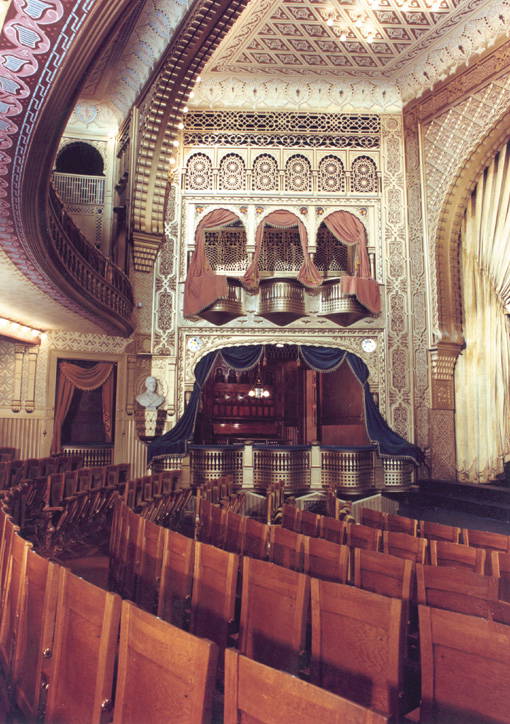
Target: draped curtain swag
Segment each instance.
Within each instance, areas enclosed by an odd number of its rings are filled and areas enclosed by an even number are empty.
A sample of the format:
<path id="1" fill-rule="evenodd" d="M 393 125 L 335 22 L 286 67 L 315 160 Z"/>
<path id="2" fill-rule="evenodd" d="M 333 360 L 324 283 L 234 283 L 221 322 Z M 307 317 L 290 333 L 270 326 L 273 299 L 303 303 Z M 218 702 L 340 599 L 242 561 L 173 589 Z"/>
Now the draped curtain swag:
<path id="1" fill-rule="evenodd" d="M 102 387 L 102 415 L 105 433 L 107 442 L 112 442 L 113 383 L 113 363 L 101 362 L 89 368 L 83 368 L 78 365 L 62 361 L 59 365 L 59 377 L 56 400 L 53 438 L 51 448 L 51 455 L 60 452 L 61 442 L 62 426 L 69 411 L 75 390 L 90 391 Z"/>
<path id="2" fill-rule="evenodd" d="M 251 262 L 241 281 L 246 288 L 250 291 L 257 291 L 259 284 L 259 274 L 258 267 L 262 246 L 264 234 L 264 229 L 266 224 L 280 228 L 289 228 L 297 225 L 304 259 L 303 263 L 296 278 L 305 286 L 314 288 L 320 285 L 322 281 L 321 275 L 310 256 L 308 250 L 308 239 L 306 229 L 302 221 L 292 212 L 285 210 L 276 210 L 267 215 L 259 224 L 256 231 L 255 248 L 255 252 Z"/>
<path id="3" fill-rule="evenodd" d="M 352 214 L 346 211 L 334 211 L 323 220 L 326 226 L 336 239 L 348 245 L 357 244 L 357 262 L 354 276 L 342 276 L 341 281 L 341 288 L 344 294 L 354 294 L 359 302 L 374 314 L 378 314 L 381 310 L 380 290 L 378 285 L 371 275 L 367 246 L 366 229 L 362 222 Z"/>
<path id="4" fill-rule="evenodd" d="M 249 370 L 256 366 L 260 360 L 263 352 L 263 347 L 259 345 L 247 345 L 247 346 L 224 348 L 219 352 L 211 352 L 204 356 L 197 364 L 195 368 L 195 381 L 192 393 L 183 414 L 174 427 L 162 436 L 151 443 L 148 450 L 148 461 L 157 456 L 174 453 L 184 453 L 188 442 L 192 439 L 199 407 L 201 392 L 219 353 L 228 366 L 238 370 Z"/>
<path id="5" fill-rule="evenodd" d="M 184 298 L 183 313 L 185 317 L 194 316 L 220 298 L 226 296 L 228 291 L 227 277 L 218 275 L 212 270 L 205 252 L 205 230 L 228 224 L 238 219 L 237 215 L 231 211 L 220 208 L 212 211 L 205 215 L 198 225 L 195 232 L 195 249 L 191 258 L 184 290 Z"/>
<path id="6" fill-rule="evenodd" d="M 417 464 L 422 458 L 421 450 L 407 441 L 391 429 L 383 418 L 372 396 L 368 383 L 369 371 L 364 362 L 355 355 L 340 349 L 306 346 L 300 346 L 300 356 L 308 366 L 320 372 L 330 372 L 336 369 L 346 360 L 363 388 L 365 412 L 365 422 L 369 439 L 376 444 L 381 453 L 412 459 Z M 195 382 L 193 390 L 183 415 L 172 429 L 149 445 L 148 460 L 170 454 L 184 454 L 193 435 L 202 389 L 213 367 L 218 353 L 212 352 L 203 357 L 195 367 Z M 257 365 L 263 353 L 263 348 L 260 344 L 247 346 L 223 348 L 220 353 L 226 363 L 237 370 L 248 370 Z"/>
<path id="7" fill-rule="evenodd" d="M 499 153 L 481 175 L 468 204 L 461 233 L 461 267 L 465 349 L 457 361 L 455 375 L 457 472 L 459 480 L 473 482 L 487 482 L 503 472 L 504 462 L 510 452 L 510 408 L 509 401 L 510 379 L 510 341 L 508 317 L 510 306 L 510 150 L 508 144 Z"/>

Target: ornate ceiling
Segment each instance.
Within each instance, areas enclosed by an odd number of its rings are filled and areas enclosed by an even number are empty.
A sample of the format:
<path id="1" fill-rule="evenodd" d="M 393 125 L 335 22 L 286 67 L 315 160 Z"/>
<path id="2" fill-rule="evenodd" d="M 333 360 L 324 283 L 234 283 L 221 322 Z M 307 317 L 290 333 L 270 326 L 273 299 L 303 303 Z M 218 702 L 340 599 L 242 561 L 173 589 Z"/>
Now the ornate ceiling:
<path id="1" fill-rule="evenodd" d="M 314 79 L 338 83 L 342 81 L 358 83 L 362 81 L 397 86 L 404 101 L 417 95 L 493 42 L 506 31 L 510 22 L 510 5 L 507 0 L 278 0 L 252 0 L 235 25 L 213 55 L 204 73 L 206 85 L 214 83 L 216 78 L 227 75 L 260 80 L 277 79 L 303 84 Z"/>

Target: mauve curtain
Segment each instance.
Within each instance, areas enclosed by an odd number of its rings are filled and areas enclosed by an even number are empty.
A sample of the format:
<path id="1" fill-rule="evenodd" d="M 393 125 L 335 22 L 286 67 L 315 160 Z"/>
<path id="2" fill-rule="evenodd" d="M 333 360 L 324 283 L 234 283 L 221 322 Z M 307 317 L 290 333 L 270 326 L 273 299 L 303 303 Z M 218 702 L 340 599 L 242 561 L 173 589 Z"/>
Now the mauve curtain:
<path id="1" fill-rule="evenodd" d="M 372 312 L 376 314 L 381 311 L 380 291 L 377 283 L 371 276 L 367 247 L 366 229 L 362 222 L 352 214 L 346 211 L 335 211 L 327 216 L 324 220 L 326 227 L 339 241 L 349 245 L 357 244 L 358 260 L 354 276 L 342 276 L 341 281 L 342 291 L 346 294 L 354 294 L 360 303 Z"/>
<path id="2" fill-rule="evenodd" d="M 113 390 L 113 363 L 101 362 L 87 369 L 68 362 L 61 362 L 59 366 L 59 380 L 56 399 L 53 438 L 51 448 L 51 454 L 60 453 L 62 426 L 70 407 L 75 390 L 92 391 L 102 386 L 102 414 L 106 440 L 111 443 L 112 438 Z"/>
<path id="3" fill-rule="evenodd" d="M 306 229 L 302 221 L 292 212 L 285 210 L 277 210 L 272 212 L 259 223 L 256 232 L 256 239 L 254 256 L 250 264 L 241 281 L 244 286 L 250 291 L 257 291 L 259 284 L 259 275 L 258 266 L 262 245 L 265 225 L 268 224 L 275 227 L 283 228 L 298 227 L 299 234 L 304 260 L 298 274 L 297 279 L 305 286 L 314 288 L 320 285 L 322 281 L 321 275 L 310 256 L 308 252 L 308 239 Z"/>
<path id="4" fill-rule="evenodd" d="M 192 438 L 195 426 L 202 388 L 208 377 L 218 354 L 222 356 L 225 362 L 234 369 L 245 370 L 253 368 L 259 361 L 262 355 L 263 349 L 262 345 L 247 345 L 247 346 L 224 348 L 218 353 L 214 352 L 209 353 L 198 362 L 195 368 L 195 381 L 192 393 L 183 414 L 174 427 L 162 436 L 151 443 L 148 449 L 148 461 L 163 455 L 185 453 L 187 444 Z"/>
<path id="5" fill-rule="evenodd" d="M 411 458 L 416 464 L 423 459 L 422 451 L 416 446 L 407 441 L 390 428 L 382 416 L 378 407 L 373 399 L 368 383 L 369 372 L 365 363 L 357 356 L 340 349 L 308 346 L 300 346 L 300 355 L 306 364 L 317 371 L 326 373 L 335 370 L 346 360 L 363 388 L 365 416 L 365 423 L 369 439 L 376 444 L 381 453 L 400 457 Z"/>
<path id="6" fill-rule="evenodd" d="M 220 208 L 212 211 L 205 215 L 198 225 L 195 232 L 195 249 L 191 258 L 184 290 L 184 298 L 183 313 L 185 317 L 193 316 L 212 304 L 219 298 L 227 295 L 228 289 L 227 278 L 216 274 L 212 269 L 207 259 L 205 251 L 205 230 L 230 223 L 239 218 L 236 214 L 226 209 Z"/>

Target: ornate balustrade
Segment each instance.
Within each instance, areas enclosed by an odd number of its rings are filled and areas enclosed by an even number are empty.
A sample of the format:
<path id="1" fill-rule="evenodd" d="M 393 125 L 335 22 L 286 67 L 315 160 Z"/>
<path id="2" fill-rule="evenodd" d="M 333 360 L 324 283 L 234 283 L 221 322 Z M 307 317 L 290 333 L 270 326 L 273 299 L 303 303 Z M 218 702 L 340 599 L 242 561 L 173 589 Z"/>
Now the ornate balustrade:
<path id="1" fill-rule="evenodd" d="M 243 473 L 243 451 L 244 445 L 239 445 L 215 446 L 210 446 L 196 445 L 190 446 L 191 470 L 191 480 L 193 486 L 197 486 L 209 481 L 216 480 L 226 475 L 232 475 L 234 489 L 242 487 Z"/>
<path id="2" fill-rule="evenodd" d="M 321 483 L 324 488 L 331 487 L 340 492 L 347 493 L 359 493 L 369 491 L 375 487 L 374 460 L 375 446 L 370 446 L 354 448 L 326 446 L 321 448 Z"/>
<path id="3" fill-rule="evenodd" d="M 68 214 L 54 189 L 50 185 L 48 211 L 48 229 L 59 271 L 70 283 L 70 293 L 73 289 L 79 292 L 81 302 L 93 307 L 98 317 L 98 324 L 115 333 L 129 334 L 132 329 L 130 319 L 133 308 L 133 298 L 131 285 L 127 276 L 108 259 L 83 236 Z"/>
<path id="4" fill-rule="evenodd" d="M 262 447 L 254 446 L 253 455 L 253 474 L 255 490 L 265 492 L 275 481 L 284 481 L 284 491 L 289 494 L 297 494 L 310 488 L 310 446 L 303 446 L 281 447 L 276 446 Z"/>

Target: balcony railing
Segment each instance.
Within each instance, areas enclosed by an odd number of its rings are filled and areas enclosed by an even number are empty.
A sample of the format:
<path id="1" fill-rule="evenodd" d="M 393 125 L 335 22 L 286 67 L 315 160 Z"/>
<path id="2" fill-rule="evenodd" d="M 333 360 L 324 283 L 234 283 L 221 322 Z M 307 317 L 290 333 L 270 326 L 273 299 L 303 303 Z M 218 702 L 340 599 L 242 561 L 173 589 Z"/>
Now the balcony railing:
<path id="1" fill-rule="evenodd" d="M 123 327 L 126 333 L 130 332 L 130 319 L 133 308 L 133 298 L 131 285 L 128 277 L 85 238 L 70 217 L 54 188 L 50 185 L 49 196 L 48 223 L 51 240 L 63 274 L 71 277 L 72 282 L 77 285 L 81 295 L 86 292 L 91 302 L 95 303 L 100 324 L 101 308 L 115 317 L 118 324 L 113 326 Z"/>

